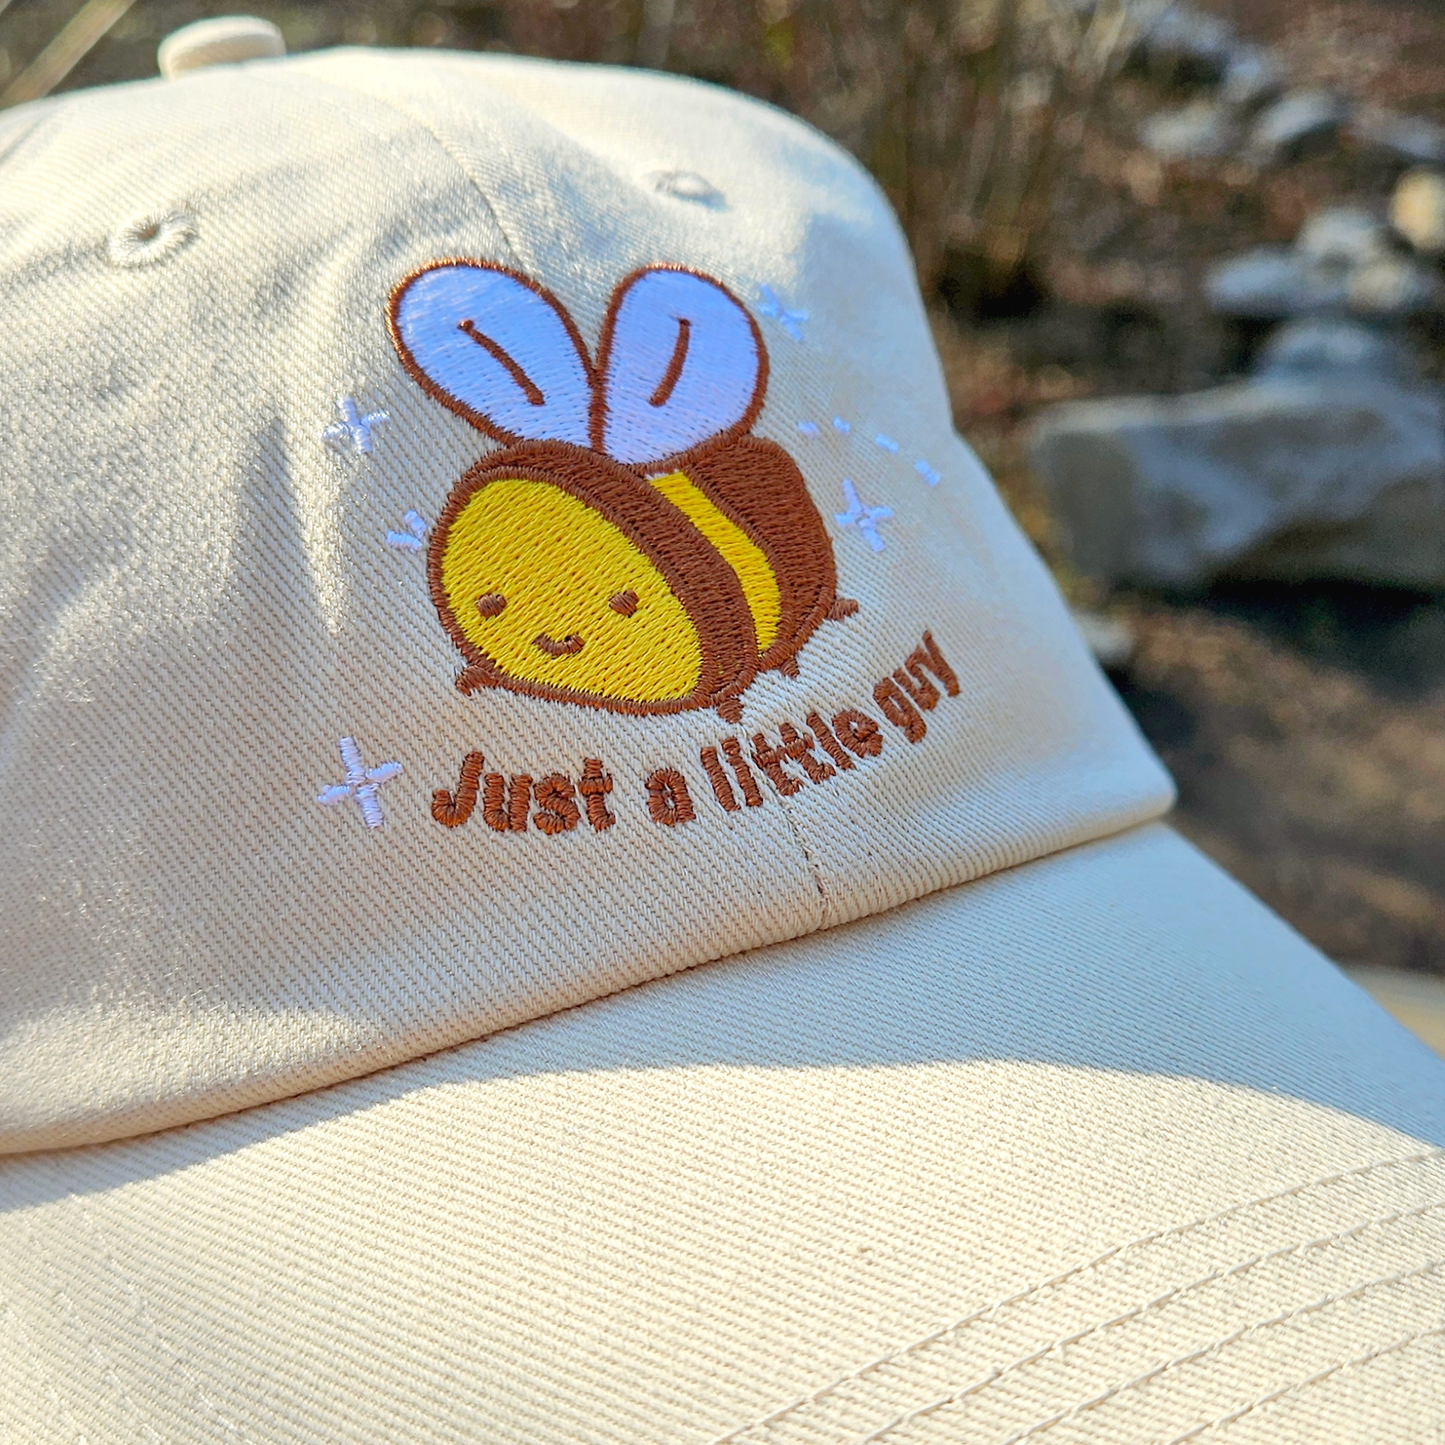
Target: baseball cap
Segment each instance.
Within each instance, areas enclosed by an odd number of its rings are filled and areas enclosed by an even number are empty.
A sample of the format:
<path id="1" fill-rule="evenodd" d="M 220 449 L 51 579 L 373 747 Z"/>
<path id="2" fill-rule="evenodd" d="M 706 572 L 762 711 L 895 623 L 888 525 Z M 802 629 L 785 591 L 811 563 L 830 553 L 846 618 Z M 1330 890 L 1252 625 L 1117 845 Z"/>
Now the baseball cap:
<path id="1" fill-rule="evenodd" d="M 1445 1426 L 1445 1068 L 1310 947 L 1167 827 L 1172 786 L 1082 645 L 1052 584 L 953 424 L 904 238 L 874 182 L 831 142 L 771 108 L 680 78 L 501 57 L 351 51 L 190 66 L 172 49 L 168 79 L 63 96 L 0 116 L 0 294 L 5 298 L 0 769 L 0 1438 L 28 1442 L 948 1442 L 1423 1441 Z"/>

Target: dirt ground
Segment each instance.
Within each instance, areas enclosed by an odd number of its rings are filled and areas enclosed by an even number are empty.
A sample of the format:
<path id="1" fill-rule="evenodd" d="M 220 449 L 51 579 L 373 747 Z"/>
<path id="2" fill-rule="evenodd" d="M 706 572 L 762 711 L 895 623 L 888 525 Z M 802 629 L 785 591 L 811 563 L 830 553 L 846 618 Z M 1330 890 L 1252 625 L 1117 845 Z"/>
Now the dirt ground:
<path id="1" fill-rule="evenodd" d="M 1342 586 L 1221 585 L 1203 597 L 1101 596 L 1058 555 L 1049 517 L 1023 458 L 1027 423 L 1042 405 L 1065 398 L 1206 386 L 1242 368 L 1260 339 L 1216 325 L 1201 305 L 1199 279 L 1210 261 L 1258 243 L 1290 240 L 1310 212 L 1331 201 L 1382 205 L 1396 173 L 1345 145 L 1262 175 L 1230 160 L 1163 166 L 1140 150 L 1134 138 L 1145 114 L 1188 98 L 1188 92 L 1128 76 L 1111 89 L 1107 119 L 1089 139 L 1059 197 L 1058 216 L 1028 275 L 1004 294 L 941 293 L 934 318 L 960 428 L 995 472 L 1003 492 L 1076 603 L 1107 608 L 1137 630 L 1138 651 L 1114 682 L 1180 783 L 1179 827 L 1329 953 L 1345 962 L 1445 974 L 1445 599 Z M 1330 84 L 1362 100 L 1445 121 L 1445 5 L 1439 0 L 1202 0 L 1250 38 L 1277 47 L 1297 84 Z M 536 30 L 524 0 L 376 1 L 369 3 L 245 6 L 279 21 L 293 51 L 337 41 L 605 52 L 612 0 L 552 0 L 557 14 Z M 69 79 L 72 86 L 153 75 L 155 42 L 179 23 L 231 7 L 179 0 L 151 0 L 135 6 Z M 18 0 L 0 25 L 6 70 L 24 60 L 73 6 Z M 1427 374 L 1445 381 L 1445 327 L 1438 316 L 1411 326 Z"/>

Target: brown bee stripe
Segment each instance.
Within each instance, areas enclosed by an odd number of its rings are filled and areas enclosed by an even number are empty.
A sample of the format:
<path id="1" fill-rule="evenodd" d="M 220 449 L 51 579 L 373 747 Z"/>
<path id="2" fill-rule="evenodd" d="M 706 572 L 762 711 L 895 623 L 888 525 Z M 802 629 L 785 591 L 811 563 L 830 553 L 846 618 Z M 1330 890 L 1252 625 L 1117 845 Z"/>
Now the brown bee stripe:
<path id="1" fill-rule="evenodd" d="M 779 585 L 781 608 L 777 636 L 758 662 L 758 672 L 784 667 L 828 615 L 837 600 L 837 578 L 831 543 L 799 469 L 787 452 L 771 441 L 747 435 L 721 448 L 712 442 L 666 462 L 667 468 L 683 471 L 705 496 L 762 550 Z"/>

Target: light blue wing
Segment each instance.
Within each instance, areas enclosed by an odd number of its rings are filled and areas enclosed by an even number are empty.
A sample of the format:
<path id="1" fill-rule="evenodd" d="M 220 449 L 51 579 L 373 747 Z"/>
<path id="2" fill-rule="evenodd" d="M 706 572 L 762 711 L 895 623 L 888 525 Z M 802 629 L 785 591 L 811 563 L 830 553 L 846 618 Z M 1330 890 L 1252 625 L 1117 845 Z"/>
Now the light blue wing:
<path id="1" fill-rule="evenodd" d="M 598 353 L 599 403 L 593 424 L 593 445 L 623 463 L 637 465 L 658 461 L 721 435 L 747 430 L 760 407 L 767 380 L 767 356 L 756 323 L 738 300 L 718 282 L 698 274 L 673 268 L 650 268 L 621 282 L 611 306 Z"/>
<path id="2" fill-rule="evenodd" d="M 393 293 L 390 313 L 392 339 L 406 367 L 430 394 L 484 432 L 506 442 L 551 439 L 587 446 L 592 377 L 586 350 L 568 314 L 554 298 L 515 273 L 480 262 L 446 260 L 424 268 L 405 279 Z"/>

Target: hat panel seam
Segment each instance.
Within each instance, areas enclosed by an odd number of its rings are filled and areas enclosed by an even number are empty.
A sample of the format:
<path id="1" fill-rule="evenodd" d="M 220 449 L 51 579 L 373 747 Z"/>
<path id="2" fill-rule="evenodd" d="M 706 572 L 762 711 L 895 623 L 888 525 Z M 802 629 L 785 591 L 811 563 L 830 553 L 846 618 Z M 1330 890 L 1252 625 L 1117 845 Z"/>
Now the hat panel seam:
<path id="1" fill-rule="evenodd" d="M 764 1439 L 769 1432 L 836 1395 L 845 1386 L 863 1380 L 884 1369 L 909 1360 L 1004 1311 L 1075 1280 L 1127 1254 L 1182 1237 L 1210 1225 L 1227 1221 L 1268 1205 L 1287 1201 L 1343 1182 L 1360 1180 L 1383 1171 L 1445 1160 L 1445 1149 L 1437 1148 L 1379 1160 L 1355 1168 L 1322 1176 L 1269 1195 L 1264 1195 L 1118 1245 L 1092 1259 L 977 1310 L 909 1344 L 850 1371 L 791 1404 L 714 1439 L 709 1445 L 740 1445 L 749 1438 Z M 1209 1283 L 1236 1276 L 1262 1263 L 1314 1248 L 1327 1248 L 1369 1230 L 1445 1208 L 1444 1195 L 1426 1204 L 1360 1222 L 1326 1235 L 1266 1252 L 1173 1289 L 1129 1311 L 1070 1334 L 990 1374 L 985 1380 L 906 1415 L 858 1441 L 857 1445 L 890 1437 L 916 1418 L 993 1385 L 1001 1378 L 1116 1324 L 1125 1323 Z M 1433 1261 L 1423 1272 L 1441 1267 L 1445 1259 Z"/>
<path id="2" fill-rule="evenodd" d="M 1167 1445 L 1183 1445 L 1212 1430 L 1226 1428 L 1257 1409 L 1294 1397 L 1348 1369 L 1357 1368 L 1401 1351 L 1426 1339 L 1445 1337 L 1445 1324 L 1413 1332 L 1389 1344 L 1330 1366 L 1303 1380 L 1295 1382 L 1269 1394 L 1259 1397 L 1242 1407 L 1174 1437 Z"/>
<path id="3" fill-rule="evenodd" d="M 1242 1327 L 1208 1344 L 1172 1358 L 1135 1377 L 1079 1403 L 1068 1410 L 1034 1424 L 1008 1438 L 1002 1445 L 1020 1445 L 1024 1441 L 1038 1438 L 1056 1425 L 1064 1423 L 1131 1391 L 1144 1388 L 1168 1372 L 1203 1360 L 1260 1331 L 1291 1323 L 1298 1319 L 1367 1297 L 1383 1289 L 1439 1272 L 1445 1265 L 1445 1258 L 1437 1258 L 1422 1266 L 1369 1280 L 1351 1289 L 1336 1292 Z M 861 1440 L 857 1445 L 873 1445 L 886 1439 L 891 1430 Z M 1295 1385 L 1297 1389 L 1308 1385 L 1308 1379 Z M 1344 1365 L 1330 1366 L 1331 1374 Z"/>
<path id="4" fill-rule="evenodd" d="M 519 265 L 519 251 L 486 192 L 476 177 L 441 133 L 414 109 L 397 100 L 379 95 L 328 76 L 320 76 L 309 70 L 304 73 L 306 81 L 318 91 L 325 91 L 360 102 L 369 102 L 401 117 L 430 138 L 477 194 L 489 220 L 502 238 L 507 250 L 506 260 L 513 265 Z M 256 77 L 271 82 L 277 78 L 263 68 L 254 72 Z"/>
<path id="5" fill-rule="evenodd" d="M 1140 1305 L 1056 1340 L 989 1375 L 976 1389 L 993 1388 L 1004 1376 L 1042 1361 L 1105 1330 L 1135 1321 L 1211 1284 L 1235 1278 L 1259 1266 L 1313 1249 L 1328 1249 L 1374 1228 L 1381 1228 L 1445 1208 L 1445 1198 L 1412 1209 L 1365 1220 L 1333 1234 L 1257 1254 L 1232 1266 L 1216 1269 L 1186 1284 L 1177 1286 Z M 1434 1268 L 1444 1261 L 1434 1261 L 1428 1268 Z"/>
<path id="6" fill-rule="evenodd" d="M 1001 1445 L 1021 1445 L 1124 1395 L 1145 1388 L 1169 1372 L 1205 1360 L 1255 1334 L 1363 1298 L 1387 1288 L 1438 1273 L 1445 1265 L 1445 1256 L 1410 1269 L 1374 1278 L 1347 1290 L 1338 1291 L 1243 1326 L 1208 1343 L 1172 1357 L 1131 1378 L 1011 1434 Z M 975 1382 L 897 1418 L 857 1440 L 856 1445 L 882 1445 L 889 1440 L 906 1440 L 909 1428 L 917 1422 L 992 1389 L 1015 1370 L 1041 1362 L 1098 1331 L 1135 1317 L 1128 1313 L 1054 1343 Z M 1224 1277 L 1237 1272 L 1232 1268 Z"/>

